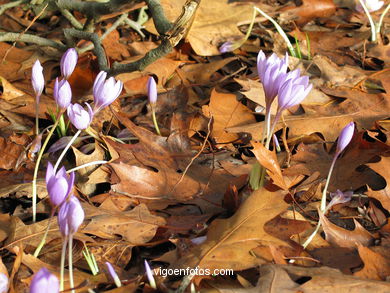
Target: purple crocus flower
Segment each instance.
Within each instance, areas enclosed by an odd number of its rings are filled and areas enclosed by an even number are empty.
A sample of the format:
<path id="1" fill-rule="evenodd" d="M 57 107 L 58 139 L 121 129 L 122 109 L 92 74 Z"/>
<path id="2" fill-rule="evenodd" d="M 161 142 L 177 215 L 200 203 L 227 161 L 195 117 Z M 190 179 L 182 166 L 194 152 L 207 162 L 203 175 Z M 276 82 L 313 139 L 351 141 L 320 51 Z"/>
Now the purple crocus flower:
<path id="1" fill-rule="evenodd" d="M 93 88 L 94 102 L 94 113 L 96 113 L 105 107 L 109 105 L 119 96 L 121 92 L 124 84 L 120 81 L 116 81 L 113 76 L 106 80 L 107 74 L 105 71 L 101 71 L 97 76 L 94 82 Z"/>
<path id="2" fill-rule="evenodd" d="M 336 150 L 336 156 L 338 156 L 346 147 L 350 142 L 353 136 L 354 132 L 355 126 L 353 122 L 351 122 L 343 128 L 339 136 L 339 137 Z"/>
<path id="3" fill-rule="evenodd" d="M 299 104 L 303 101 L 312 89 L 312 84 L 309 83 L 309 77 L 305 76 L 299 77 L 300 73 L 299 69 L 295 69 L 297 70 L 292 71 L 287 74 L 286 81 L 283 83 L 278 92 L 278 109 L 279 115 L 284 110 Z"/>
<path id="4" fill-rule="evenodd" d="M 0 273 L 0 293 L 4 293 L 8 292 L 9 282 L 8 276 L 6 274 L 2 273 Z"/>
<path id="5" fill-rule="evenodd" d="M 115 284 L 118 288 L 122 286 L 120 279 L 117 274 L 115 270 L 110 262 L 105 262 L 106 265 L 109 273 L 113 280 L 114 280 Z"/>
<path id="6" fill-rule="evenodd" d="M 62 234 L 65 237 L 72 235 L 77 232 L 78 229 L 84 220 L 85 215 L 82 207 L 78 199 L 73 195 L 71 195 L 68 201 L 66 201 L 62 204 L 57 217 L 59 227 Z"/>
<path id="7" fill-rule="evenodd" d="M 288 57 L 287 52 L 285 58 L 281 59 L 275 54 L 273 54 L 267 59 L 263 51 L 260 51 L 257 58 L 257 68 L 259 77 L 263 85 L 265 94 L 266 102 L 266 111 L 270 111 L 269 110 L 273 101 L 277 95 L 279 89 L 285 81 L 287 76 L 288 61 Z"/>
<path id="8" fill-rule="evenodd" d="M 233 42 L 229 41 L 228 41 L 224 43 L 219 47 L 219 52 L 221 53 L 225 53 L 234 51 L 236 49 Z"/>
<path id="9" fill-rule="evenodd" d="M 69 118 L 71 122 L 77 129 L 82 130 L 88 128 L 93 118 L 93 111 L 91 107 L 88 103 L 86 103 L 88 112 L 79 104 L 75 103 L 77 104 L 72 104 L 68 107 L 67 112 Z"/>
<path id="10" fill-rule="evenodd" d="M 155 105 L 157 101 L 157 86 L 155 81 L 153 77 L 149 77 L 147 84 L 148 95 L 149 103 Z"/>
<path id="11" fill-rule="evenodd" d="M 39 98 L 41 95 L 43 91 L 44 87 L 44 83 L 43 68 L 41 65 L 39 60 L 36 60 L 32 68 L 32 73 L 31 80 L 34 91 L 37 98 Z"/>
<path id="12" fill-rule="evenodd" d="M 340 204 L 348 202 L 352 199 L 353 193 L 352 191 L 343 192 L 337 189 L 335 193 L 330 193 L 330 195 L 332 198 L 332 199 L 328 204 L 326 207 L 326 210 L 328 210 L 332 207 L 337 204 Z"/>
<path id="13" fill-rule="evenodd" d="M 372 0 L 361 0 L 363 1 L 366 7 L 369 12 L 373 12 L 378 10 L 384 5 L 384 1 Z M 363 13 L 364 11 L 364 10 L 359 0 L 355 8 L 358 12 Z"/>
<path id="14" fill-rule="evenodd" d="M 75 177 L 73 172 L 68 176 L 64 167 L 62 167 L 56 174 L 53 166 L 49 161 L 48 165 L 45 179 L 48 192 L 51 203 L 55 206 L 59 206 L 64 202 L 71 191 L 73 187 Z"/>
<path id="15" fill-rule="evenodd" d="M 50 273 L 46 268 L 42 268 L 36 273 L 31 282 L 30 287 L 30 293 L 56 293 L 60 292 L 59 287 L 59 281 L 57 277 L 53 274 Z"/>
<path id="16" fill-rule="evenodd" d="M 74 70 L 77 63 L 78 57 L 78 56 L 77 52 L 75 48 L 69 48 L 63 55 L 60 63 L 61 73 L 64 79 L 68 79 L 70 77 Z"/>
<path id="17" fill-rule="evenodd" d="M 60 81 L 59 82 L 57 77 L 54 84 L 53 92 L 54 98 L 56 102 L 60 109 L 64 110 L 65 109 L 70 105 L 72 96 L 72 92 L 71 87 L 68 81 L 64 79 Z"/>

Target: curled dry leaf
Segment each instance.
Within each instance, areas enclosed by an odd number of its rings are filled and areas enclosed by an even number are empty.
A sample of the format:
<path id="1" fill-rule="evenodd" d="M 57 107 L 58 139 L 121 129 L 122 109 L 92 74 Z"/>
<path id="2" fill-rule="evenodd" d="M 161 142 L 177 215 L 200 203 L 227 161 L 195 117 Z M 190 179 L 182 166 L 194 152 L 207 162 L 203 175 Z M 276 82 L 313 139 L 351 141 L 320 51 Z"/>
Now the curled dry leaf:
<path id="1" fill-rule="evenodd" d="M 358 222 L 354 219 L 355 229 L 352 231 L 346 230 L 330 222 L 323 214 L 319 209 L 319 214 L 321 223 L 326 237 L 325 237 L 328 242 L 334 245 L 341 247 L 346 247 L 348 248 L 362 246 L 368 246 L 374 244 L 374 237 Z"/>
<path id="2" fill-rule="evenodd" d="M 303 0 L 302 5 L 295 7 L 288 7 L 284 9 L 288 11 L 280 16 L 281 18 L 294 19 L 298 25 L 303 25 L 309 22 L 314 19 L 328 17 L 334 14 L 336 10 L 335 4 L 333 0 Z"/>
<path id="3" fill-rule="evenodd" d="M 266 168 L 268 174 L 272 179 L 274 184 L 285 190 L 289 189 L 285 182 L 281 171 L 279 163 L 276 156 L 276 153 L 265 148 L 265 146 L 261 143 L 252 141 L 251 143 L 254 148 L 252 151 L 255 155 L 260 164 Z"/>

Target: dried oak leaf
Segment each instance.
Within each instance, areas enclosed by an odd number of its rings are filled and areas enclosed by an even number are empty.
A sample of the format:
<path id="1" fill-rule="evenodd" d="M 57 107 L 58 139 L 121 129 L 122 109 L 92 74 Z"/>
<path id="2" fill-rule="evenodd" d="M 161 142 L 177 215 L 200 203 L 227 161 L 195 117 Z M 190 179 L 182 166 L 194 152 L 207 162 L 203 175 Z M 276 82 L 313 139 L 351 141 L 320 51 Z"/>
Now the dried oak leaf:
<path id="1" fill-rule="evenodd" d="M 165 225 L 165 220 L 161 217 L 151 214 L 148 209 L 144 204 L 140 204 L 130 211 L 122 212 L 107 210 L 103 208 L 97 208 L 90 206 L 84 208 L 86 214 L 90 215 L 90 221 L 81 231 L 81 232 L 95 235 L 104 238 L 110 239 L 115 238 L 115 235 L 120 235 L 127 241 L 134 244 L 143 244 L 151 240 L 160 226 Z"/>
<path id="2" fill-rule="evenodd" d="M 367 195 L 376 199 L 381 202 L 382 206 L 389 211 L 390 211 L 390 172 L 389 168 L 390 164 L 390 157 L 381 157 L 381 159 L 379 162 L 368 164 L 366 165 L 384 178 L 386 183 L 386 187 L 380 190 L 373 190 L 369 189 L 367 192 Z"/>
<path id="3" fill-rule="evenodd" d="M 378 253 L 367 247 L 362 246 L 358 246 L 359 257 L 360 256 L 364 263 L 363 269 L 353 274 L 358 277 L 363 278 L 378 280 L 386 280 L 390 274 L 390 260 L 389 255 L 385 256 L 379 253 Z"/>
<path id="4" fill-rule="evenodd" d="M 320 220 L 326 237 L 325 237 L 328 242 L 334 245 L 341 247 L 352 248 L 350 247 L 367 246 L 372 245 L 374 241 L 374 237 L 358 222 L 354 219 L 355 229 L 352 231 L 346 230 L 336 225 L 331 222 L 325 217 L 321 211 L 319 211 Z"/>
<path id="5" fill-rule="evenodd" d="M 251 194 L 232 217 L 225 219 L 220 219 L 213 221 L 209 228 L 206 241 L 199 245 L 193 247 L 174 264 L 171 265 L 176 268 L 195 267 L 212 270 L 221 268 L 225 269 L 242 270 L 254 267 L 259 264 L 259 259 L 250 252 L 258 246 L 278 245 L 283 246 L 289 246 L 286 242 L 275 237 L 267 233 L 264 229 L 264 225 L 269 221 L 287 209 L 287 203 L 283 201 L 284 193 L 281 191 L 272 192 L 263 188 L 256 191 Z"/>
<path id="6" fill-rule="evenodd" d="M 352 189 L 356 189 L 367 184 L 375 186 L 376 182 L 376 176 L 372 176 L 374 173 L 367 168 L 362 170 L 356 169 L 360 166 L 369 163 L 371 159 L 388 151 L 390 147 L 379 141 L 370 142 L 364 139 L 364 132 L 360 132 L 355 135 L 350 143 L 347 147 L 343 156 L 338 158 L 333 171 L 329 186 L 330 191 Z M 292 175 L 301 174 L 309 176 L 317 171 L 320 172 L 322 178 L 326 178 L 334 155 L 333 153 L 328 153 L 322 144 L 310 145 L 300 144 L 295 155 L 292 156 L 291 167 L 284 170 L 284 175 Z"/>
<path id="7" fill-rule="evenodd" d="M 202 110 L 205 116 L 214 118 L 213 127 L 211 134 L 217 143 L 230 143 L 239 139 L 239 135 L 234 133 L 229 133 L 224 129 L 230 127 L 249 124 L 255 122 L 255 118 L 250 110 L 236 99 L 236 95 L 228 93 L 222 93 L 218 92 L 214 89 L 211 94 L 209 105 L 202 106 Z"/>
<path id="8" fill-rule="evenodd" d="M 139 143 L 133 144 L 122 144 L 106 139 L 108 146 L 118 154 L 119 158 L 109 164 L 113 171 L 111 179 L 113 192 L 130 196 L 142 200 L 148 199 L 166 201 L 186 201 L 199 196 L 209 197 L 219 193 L 222 197 L 229 183 L 234 183 L 236 178 L 222 169 L 214 169 L 209 166 L 209 159 L 199 156 L 191 165 L 185 175 L 184 171 L 195 154 L 191 150 L 188 136 L 185 131 L 172 131 L 168 138 L 156 135 L 145 128 L 137 126 L 122 114 L 117 114 L 118 119 L 139 139 Z M 179 119 L 172 118 L 173 123 Z M 170 127 L 176 129 L 174 125 Z"/>

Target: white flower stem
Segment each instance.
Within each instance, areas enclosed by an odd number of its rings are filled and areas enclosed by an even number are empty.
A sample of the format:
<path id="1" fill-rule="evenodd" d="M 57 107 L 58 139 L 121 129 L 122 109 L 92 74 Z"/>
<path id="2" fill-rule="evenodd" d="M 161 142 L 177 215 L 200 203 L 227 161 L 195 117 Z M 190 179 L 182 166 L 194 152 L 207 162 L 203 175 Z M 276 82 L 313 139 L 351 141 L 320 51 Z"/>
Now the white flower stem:
<path id="1" fill-rule="evenodd" d="M 332 161 L 329 171 L 325 186 L 323 192 L 321 201 L 321 205 L 320 208 L 322 212 L 325 212 L 326 206 L 326 196 L 328 187 L 330 180 L 335 164 L 336 161 L 339 154 L 340 153 L 336 153 Z"/>
<path id="2" fill-rule="evenodd" d="M 36 107 L 35 124 L 35 129 L 36 135 L 39 135 L 39 100 L 40 96 L 36 96 Z"/>
<path id="3" fill-rule="evenodd" d="M 360 3 L 364 11 L 368 18 L 370 24 L 371 32 L 371 40 L 372 42 L 376 42 L 377 41 L 376 36 L 376 26 L 372 18 L 370 13 L 367 8 L 363 0 L 359 0 Z"/>
<path id="4" fill-rule="evenodd" d="M 157 121 L 156 116 L 155 109 L 154 105 L 151 105 L 152 113 L 152 117 L 153 121 L 157 134 L 161 136 L 161 134 Z"/>
<path id="5" fill-rule="evenodd" d="M 61 255 L 60 272 L 60 291 L 63 291 L 64 289 L 64 278 L 65 262 L 66 252 L 67 242 L 68 244 L 66 237 L 63 239 L 63 243 Z"/>
<path id="6" fill-rule="evenodd" d="M 384 11 L 382 13 L 380 17 L 379 21 L 376 26 L 376 34 L 379 39 L 380 34 L 380 30 L 385 16 L 387 14 L 390 9 L 390 4 L 388 4 Z"/>
<path id="7" fill-rule="evenodd" d="M 53 134 L 59 122 L 59 118 L 62 114 L 62 112 L 60 112 L 57 116 L 57 118 L 53 126 L 50 130 L 38 154 L 38 155 L 35 166 L 34 171 L 32 183 L 32 202 L 33 218 L 33 222 L 36 222 L 36 215 L 37 195 L 37 181 L 39 166 L 42 159 L 43 154 L 51 137 Z"/>
<path id="8" fill-rule="evenodd" d="M 56 173 L 56 171 L 59 165 L 66 153 L 73 143 L 77 138 L 80 135 L 81 131 L 82 130 L 78 130 L 66 146 L 63 150 L 58 159 L 54 167 L 54 173 Z"/>
<path id="9" fill-rule="evenodd" d="M 107 161 L 102 160 L 98 161 L 94 161 L 90 162 L 84 164 L 68 170 L 67 171 L 66 173 L 70 173 L 86 167 L 87 167 L 100 164 L 105 164 L 109 162 Z"/>
<path id="10" fill-rule="evenodd" d="M 69 236 L 69 241 L 68 256 L 69 274 L 69 279 L 71 291 L 73 293 L 75 293 L 74 287 L 73 270 L 73 257 L 72 252 L 73 240 L 73 236 L 71 233 Z"/>
<path id="11" fill-rule="evenodd" d="M 291 56 L 296 57 L 297 57 L 295 50 L 292 45 L 286 34 L 277 22 L 272 18 L 260 9 L 257 7 L 254 8 L 259 12 L 259 13 L 273 24 L 280 35 L 281 35 L 285 42 L 290 52 Z"/>
<path id="12" fill-rule="evenodd" d="M 48 234 L 51 222 L 54 216 L 55 211 L 55 207 L 53 207 L 48 222 L 44 235 L 41 240 L 41 241 L 37 247 L 34 253 L 34 257 L 38 257 L 40 252 L 44 245 Z"/>

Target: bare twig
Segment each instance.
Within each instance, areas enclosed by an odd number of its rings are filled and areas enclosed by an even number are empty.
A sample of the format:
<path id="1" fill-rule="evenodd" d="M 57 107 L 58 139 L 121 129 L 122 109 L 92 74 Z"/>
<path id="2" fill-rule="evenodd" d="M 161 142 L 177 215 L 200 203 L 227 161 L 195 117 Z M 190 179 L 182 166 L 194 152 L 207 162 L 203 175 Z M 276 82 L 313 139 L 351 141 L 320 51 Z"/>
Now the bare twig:
<path id="1" fill-rule="evenodd" d="M 41 37 L 35 35 L 25 34 L 21 35 L 20 33 L 12 33 L 9 32 L 5 33 L 0 33 L 0 42 L 12 42 L 17 41 L 31 43 L 36 44 L 42 46 L 46 46 L 53 47 L 64 52 L 67 48 L 64 44 L 54 41 Z"/>

